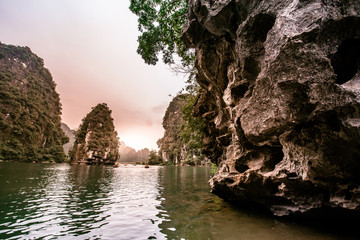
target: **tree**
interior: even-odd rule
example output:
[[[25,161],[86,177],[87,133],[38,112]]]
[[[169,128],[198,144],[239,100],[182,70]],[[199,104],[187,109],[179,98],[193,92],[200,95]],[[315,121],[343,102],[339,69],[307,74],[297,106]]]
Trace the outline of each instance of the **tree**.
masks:
[[[192,51],[188,50],[180,38],[182,29],[186,21],[186,17],[188,5],[187,0],[131,0],[130,10],[139,17],[138,20],[138,30],[142,33],[138,38],[139,45],[137,51],[142,57],[147,64],[155,65],[158,61],[159,54],[161,54],[163,62],[173,66],[174,71],[188,73],[193,72],[194,54]],[[175,55],[179,56],[181,64],[174,64],[176,63],[175,59],[177,58]]]
[[[162,163],[162,161],[160,157],[159,156],[156,151],[152,150],[151,152],[150,150],[150,153],[148,157],[148,164],[151,165],[156,165]]]

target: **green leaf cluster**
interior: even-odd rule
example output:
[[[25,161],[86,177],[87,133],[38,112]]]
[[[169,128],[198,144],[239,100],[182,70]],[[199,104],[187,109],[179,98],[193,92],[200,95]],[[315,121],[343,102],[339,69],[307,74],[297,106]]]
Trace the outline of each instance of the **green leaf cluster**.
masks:
[[[194,54],[186,48],[180,37],[182,29],[186,21],[186,19],[188,4],[186,0],[131,0],[130,9],[132,12],[138,16],[138,30],[142,33],[138,38],[138,43],[139,43],[137,51],[142,57],[147,64],[155,65],[158,61],[159,54],[162,54],[162,59],[165,64],[175,64],[175,55],[179,56],[180,58],[181,65],[185,67],[193,65],[194,59]]]
[[[42,59],[33,54],[29,48],[0,44],[0,160],[21,161],[50,161],[61,162],[65,160],[65,156],[62,145],[66,143],[68,140],[61,128],[61,108],[59,96],[55,89],[55,85],[48,70],[44,68]]]

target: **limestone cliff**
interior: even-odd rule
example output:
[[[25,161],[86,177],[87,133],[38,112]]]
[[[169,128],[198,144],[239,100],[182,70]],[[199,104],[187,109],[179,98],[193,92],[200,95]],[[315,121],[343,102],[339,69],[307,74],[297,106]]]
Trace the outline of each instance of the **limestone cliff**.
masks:
[[[180,94],[173,99],[170,103],[165,113],[162,124],[165,131],[163,138],[158,140],[159,149],[159,154],[162,158],[164,162],[170,162],[175,164],[179,164],[185,161],[184,152],[184,145],[180,137],[180,133],[181,127],[183,123],[183,118],[182,109],[186,103],[186,95]]]
[[[204,158],[201,153],[201,147],[198,146],[198,142],[201,142],[201,138],[197,139],[197,135],[198,129],[192,129],[193,125],[200,123],[196,119],[192,117],[193,101],[197,97],[189,94],[179,94],[170,102],[163,119],[163,127],[165,130],[163,138],[158,140],[159,149],[159,154],[163,161],[181,165],[195,165],[204,164]]]
[[[69,142],[63,145],[64,150],[65,154],[68,154],[70,150],[71,148],[72,150],[75,140],[75,131],[70,129],[70,127],[64,123],[61,123],[61,127],[65,134],[69,139]]]
[[[218,171],[210,181],[212,192],[226,199],[239,203],[254,202],[264,205],[276,215],[286,215],[309,212],[323,208],[351,210],[360,211],[360,76],[360,2],[356,0],[343,1],[335,0],[276,0],[272,1],[250,0],[190,0],[188,21],[183,31],[182,37],[189,47],[195,48],[196,54],[197,81],[202,86],[202,94],[197,104],[197,114],[202,116],[207,122],[204,153],[214,162],[218,164]]]
[[[54,82],[49,71],[44,66],[43,60],[37,56],[27,47],[19,47],[0,43],[0,160],[25,161],[51,161],[62,162],[66,158],[62,147],[68,140],[61,128],[61,106],[59,96],[55,89],[56,84]]]
[[[92,108],[92,111],[86,115],[75,135],[76,138],[74,146],[70,153],[70,156],[73,162],[92,164],[113,164],[118,160],[119,156],[118,150],[119,144],[117,133],[114,126],[113,119],[111,116],[111,111],[105,103],[102,103]]]

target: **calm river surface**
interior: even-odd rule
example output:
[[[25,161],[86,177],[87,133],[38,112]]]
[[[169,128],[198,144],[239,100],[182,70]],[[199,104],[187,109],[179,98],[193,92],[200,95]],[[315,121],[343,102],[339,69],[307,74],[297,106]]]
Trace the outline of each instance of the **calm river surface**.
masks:
[[[209,187],[207,182],[210,177],[210,169],[203,167],[159,167],[153,166],[146,170],[143,166],[123,165],[119,167],[55,164],[0,163],[0,239],[146,239],[287,239],[344,239],[336,235],[332,235],[322,231],[239,210],[224,202],[217,197],[209,193]]]

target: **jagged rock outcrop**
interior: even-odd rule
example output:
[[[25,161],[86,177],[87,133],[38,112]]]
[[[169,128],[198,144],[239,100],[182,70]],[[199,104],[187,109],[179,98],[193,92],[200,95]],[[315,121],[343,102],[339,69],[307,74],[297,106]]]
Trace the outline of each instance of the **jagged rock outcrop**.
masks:
[[[66,155],[69,153],[70,149],[72,149],[75,142],[75,130],[71,130],[69,126],[64,123],[61,123],[61,127],[67,137],[69,138],[69,142],[63,145],[64,151]]]
[[[277,216],[311,212],[322,208],[350,210],[360,213],[360,70],[360,2],[356,0],[343,1],[335,0],[277,0],[271,1],[249,0],[224,0],[220,1],[200,0],[189,0],[189,17],[182,36],[187,45],[196,49],[197,82],[202,86],[202,94],[197,103],[197,114],[202,116],[207,122],[204,153],[214,162],[218,164],[218,171],[210,181],[212,192],[225,199],[239,203],[254,202],[264,205]]]
[[[105,102],[92,108],[92,111],[86,115],[75,135],[76,138],[74,146],[69,154],[71,158],[72,162],[92,164],[114,164],[119,158],[119,143],[117,135],[111,115],[111,111]]]
[[[68,140],[61,128],[61,106],[59,96],[55,89],[55,84],[49,71],[44,66],[43,60],[37,56],[27,47],[22,47],[7,45],[0,43],[0,160],[25,161],[39,162],[37,161],[62,162],[66,159],[62,145],[66,143]]]

